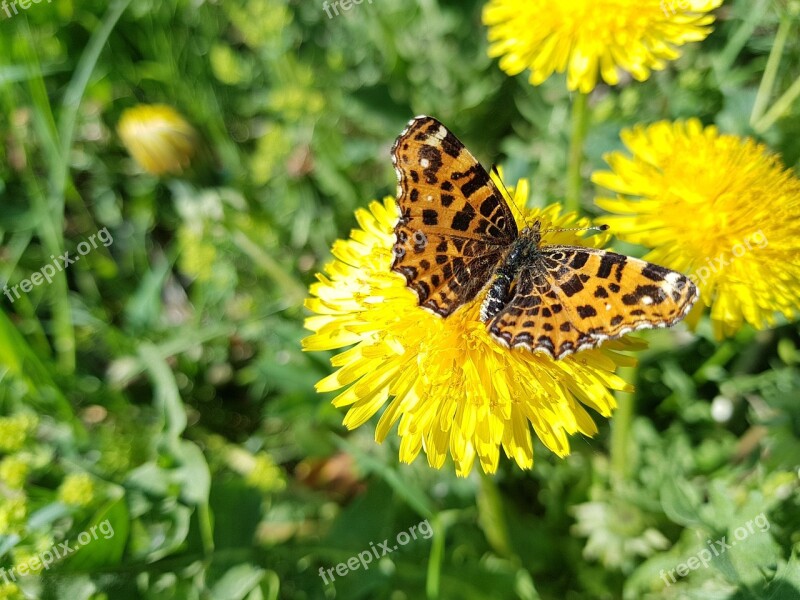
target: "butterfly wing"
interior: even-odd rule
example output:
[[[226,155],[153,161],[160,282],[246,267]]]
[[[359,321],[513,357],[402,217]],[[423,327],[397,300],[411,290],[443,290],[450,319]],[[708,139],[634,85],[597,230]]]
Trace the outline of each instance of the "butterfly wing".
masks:
[[[699,296],[696,286],[682,274],[642,260],[598,249],[566,246],[546,246],[541,249],[541,257],[537,263],[521,270],[510,292],[511,301],[488,325],[490,335],[507,347],[523,347],[558,358],[582,350],[596,347],[604,341],[617,338],[636,330],[671,326],[685,316]]]
[[[420,305],[442,316],[446,316],[471,299],[483,288],[502,255],[518,235],[516,224],[508,205],[486,171],[456,137],[443,124],[431,117],[422,116],[413,119],[397,139],[392,149],[392,158],[398,178],[398,202],[400,218],[395,228],[396,241],[392,269],[405,276],[408,286],[417,293]]]

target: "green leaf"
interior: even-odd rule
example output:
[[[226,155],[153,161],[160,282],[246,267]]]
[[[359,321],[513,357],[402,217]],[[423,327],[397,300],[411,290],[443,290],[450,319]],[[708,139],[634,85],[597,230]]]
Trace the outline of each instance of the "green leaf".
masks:
[[[198,505],[208,503],[211,483],[211,477],[208,465],[202,451],[194,443],[187,441],[180,441],[175,458],[181,463],[174,473],[174,480],[180,487],[182,499],[189,504]]]
[[[129,298],[124,310],[126,320],[134,330],[140,330],[146,327],[156,324],[162,312],[162,303],[161,296],[164,283],[171,269],[171,264],[167,261],[163,259],[154,261],[156,263],[141,277],[137,291]]]
[[[704,526],[705,522],[700,513],[700,507],[701,499],[699,493],[692,487],[690,483],[676,475],[671,477],[667,476],[661,487],[660,492],[661,505],[668,518],[674,522],[688,527],[695,526]]]
[[[89,571],[102,567],[119,565],[128,540],[130,525],[130,516],[124,496],[107,504],[97,512],[92,520],[74,540],[70,542],[70,546],[77,549],[68,559],[68,568],[73,571]]]
[[[149,374],[154,385],[154,403],[160,410],[163,417],[163,430],[167,438],[167,444],[173,444],[185,429],[187,420],[185,410],[178,389],[173,372],[159,353],[157,348],[149,342],[143,342],[138,349],[138,355]]]
[[[250,564],[243,564],[229,569],[211,589],[211,598],[222,600],[242,600],[248,596],[259,584],[264,579],[265,571]]]
[[[765,597],[768,600],[783,600],[793,598],[800,598],[800,561],[797,550],[792,552],[789,562],[783,562],[777,572],[775,577],[768,585],[765,590],[767,594]]]

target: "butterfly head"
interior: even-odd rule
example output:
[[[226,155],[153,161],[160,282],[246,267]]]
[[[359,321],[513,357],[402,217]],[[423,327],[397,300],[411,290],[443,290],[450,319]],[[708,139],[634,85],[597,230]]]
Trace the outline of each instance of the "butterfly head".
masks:
[[[538,246],[540,242],[541,238],[540,227],[540,221],[536,220],[532,226],[526,227],[521,231],[520,237],[524,238],[529,239],[533,242],[534,246]]]

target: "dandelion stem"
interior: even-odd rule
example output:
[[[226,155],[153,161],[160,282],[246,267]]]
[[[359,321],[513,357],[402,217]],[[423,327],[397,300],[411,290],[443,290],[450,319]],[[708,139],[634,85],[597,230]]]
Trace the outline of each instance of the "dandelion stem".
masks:
[[[774,43],[771,49],[762,79],[760,83],[756,99],[752,111],[750,119],[750,125],[753,126],[762,118],[767,102],[772,94],[777,73],[784,47],[787,40],[791,24],[791,20],[787,19],[782,19],[777,32]]]
[[[444,556],[444,545],[446,529],[446,525],[437,513],[432,518],[432,529],[434,533],[432,537],[432,543],[427,570],[426,587],[426,596],[428,600],[438,600],[440,589],[441,569]]]
[[[731,68],[737,57],[750,39],[756,29],[761,23],[766,11],[767,0],[756,0],[751,6],[750,10],[736,31],[728,37],[728,41],[720,54],[711,62],[717,79],[721,87],[727,87]]]
[[[630,435],[634,413],[635,401],[635,394],[627,392],[619,392],[617,396],[618,406],[613,419],[610,446],[610,456],[612,473],[617,482],[621,483],[628,479],[631,463],[629,459]],[[626,381],[635,382],[636,372],[636,367],[622,367],[617,374]]]
[[[246,234],[241,231],[235,231],[233,238],[234,244],[245,253],[284,290],[284,296],[294,304],[301,304],[305,295],[305,288],[290,275],[271,255],[266,252]]]
[[[753,126],[754,130],[758,133],[763,133],[770,127],[781,117],[788,112],[794,102],[800,95],[800,78],[797,78],[789,88]]]
[[[581,211],[581,197],[582,185],[581,170],[584,154],[584,144],[587,131],[588,120],[587,95],[578,91],[574,97],[571,116],[572,126],[569,156],[567,183],[568,187],[566,196],[565,207],[567,211]]]
[[[477,499],[478,511],[479,515],[478,520],[482,530],[492,548],[501,556],[509,558],[513,557],[514,553],[512,549],[504,510],[502,497],[494,478],[489,476],[481,469],[481,487]]]

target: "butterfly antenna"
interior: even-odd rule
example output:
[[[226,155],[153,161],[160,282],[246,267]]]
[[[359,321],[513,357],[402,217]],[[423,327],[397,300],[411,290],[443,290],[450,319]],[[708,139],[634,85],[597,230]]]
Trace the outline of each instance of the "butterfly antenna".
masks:
[[[606,224],[600,224],[602,225],[584,227],[576,228],[568,228],[548,229],[541,232],[541,233],[552,232],[583,231],[593,230],[604,231],[610,229],[610,226]]]
[[[517,206],[513,196],[505,185],[496,165],[492,165],[491,170],[497,177],[497,181],[498,180],[505,191],[507,196],[509,199],[511,204],[516,210],[524,222],[529,226],[530,224],[528,220],[522,210]]]

